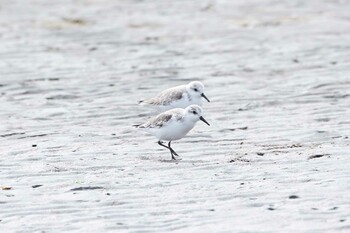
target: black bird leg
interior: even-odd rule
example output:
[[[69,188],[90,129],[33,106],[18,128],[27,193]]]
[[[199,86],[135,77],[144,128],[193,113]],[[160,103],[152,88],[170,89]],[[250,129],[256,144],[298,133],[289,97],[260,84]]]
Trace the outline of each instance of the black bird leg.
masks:
[[[172,157],[172,160],[176,160],[174,156],[174,155],[178,156],[178,155],[170,146],[170,140],[169,143],[169,147],[161,143],[163,142],[159,141],[158,142],[159,145],[168,149],[169,149]]]
[[[168,146],[169,148],[175,156],[179,156],[171,147],[171,141],[169,141]]]

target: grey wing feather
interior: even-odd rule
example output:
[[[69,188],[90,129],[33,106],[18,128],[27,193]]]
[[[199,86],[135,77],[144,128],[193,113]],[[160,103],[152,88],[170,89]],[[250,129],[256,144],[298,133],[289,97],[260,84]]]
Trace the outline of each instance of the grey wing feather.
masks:
[[[165,90],[154,97],[153,98],[142,101],[143,102],[154,105],[166,105],[174,101],[181,99],[186,90],[185,86],[179,86],[177,87],[176,87]]]
[[[161,127],[171,119],[173,115],[169,113],[163,113],[157,116],[152,118],[144,124],[139,126],[139,128],[159,128]]]
[[[138,127],[141,128],[159,128],[166,124],[167,123],[173,118],[177,119],[175,120],[180,120],[182,117],[181,113],[181,109],[173,109],[166,112],[162,113],[157,116],[150,119],[150,120],[143,124]]]

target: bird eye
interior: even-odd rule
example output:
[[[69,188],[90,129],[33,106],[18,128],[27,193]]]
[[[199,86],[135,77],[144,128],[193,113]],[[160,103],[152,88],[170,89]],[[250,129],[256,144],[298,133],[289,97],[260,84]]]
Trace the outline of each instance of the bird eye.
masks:
[[[192,111],[192,113],[196,115],[198,113],[196,111]]]
[[[199,90],[196,88],[194,88],[194,91],[197,92]]]

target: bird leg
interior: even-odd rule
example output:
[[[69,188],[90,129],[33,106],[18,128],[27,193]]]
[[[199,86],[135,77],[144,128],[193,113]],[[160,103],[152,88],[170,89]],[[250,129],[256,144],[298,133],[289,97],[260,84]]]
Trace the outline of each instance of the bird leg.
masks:
[[[169,143],[169,147],[161,143],[163,142],[159,141],[158,142],[159,145],[168,149],[169,149],[172,157],[172,160],[176,160],[174,156],[174,155],[178,156],[176,152],[170,147],[170,141]]]
[[[169,148],[175,156],[179,156],[171,147],[171,141],[169,141],[168,146]]]

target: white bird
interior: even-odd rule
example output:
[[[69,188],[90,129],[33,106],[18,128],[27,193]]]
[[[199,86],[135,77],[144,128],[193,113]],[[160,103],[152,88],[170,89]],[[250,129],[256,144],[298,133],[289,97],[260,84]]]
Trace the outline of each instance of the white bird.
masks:
[[[171,142],[174,140],[178,140],[184,137],[195,125],[198,120],[204,121],[207,125],[211,125],[203,118],[202,113],[203,111],[201,107],[197,105],[191,105],[184,109],[180,108],[173,109],[162,113],[152,118],[145,123],[138,125],[134,125],[138,128],[143,129],[149,133],[155,136],[158,140],[158,144],[170,150],[172,160],[176,160],[174,156],[179,156],[171,147]],[[169,141],[168,146],[163,144],[162,140]]]
[[[162,111],[168,110],[174,108],[185,108],[191,105],[197,105],[201,106],[203,98],[210,102],[203,92],[204,90],[204,86],[201,82],[197,81],[193,81],[185,85],[178,86],[171,88],[167,89],[161,92],[152,98],[139,101],[139,104],[144,105],[149,105],[158,107]]]

